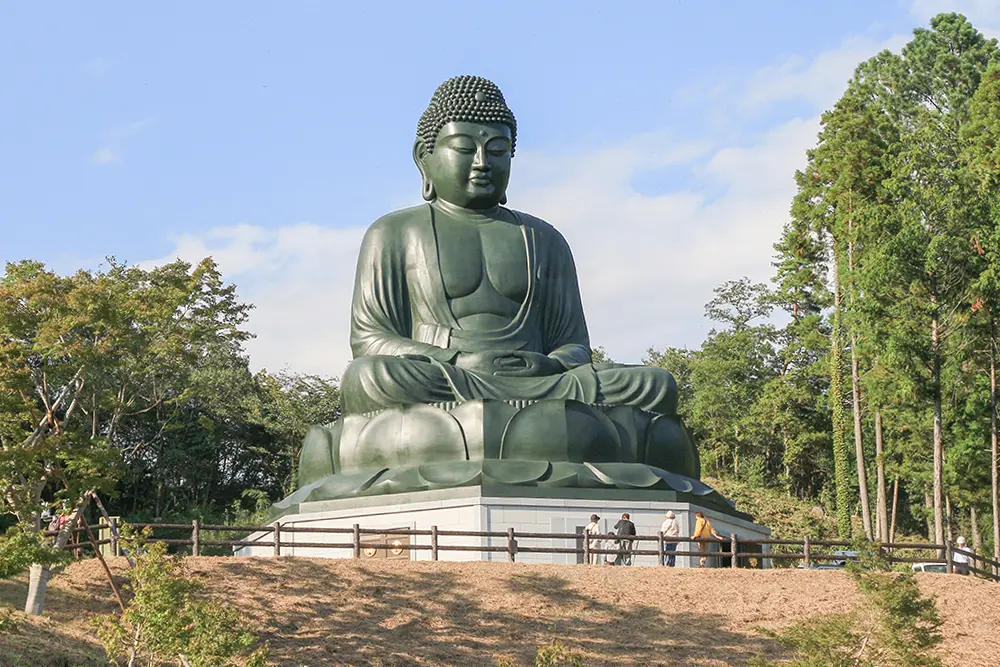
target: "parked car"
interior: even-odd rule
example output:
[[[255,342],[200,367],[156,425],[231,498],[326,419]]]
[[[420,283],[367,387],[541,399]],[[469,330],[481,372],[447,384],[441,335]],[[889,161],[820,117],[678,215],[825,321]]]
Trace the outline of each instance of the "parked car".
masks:
[[[947,573],[947,569],[945,563],[939,563],[923,562],[921,563],[916,563],[912,564],[911,568],[913,572],[924,572],[943,573]]]
[[[848,562],[858,562],[860,554],[856,551],[842,550],[837,551],[833,552],[834,560],[828,561],[828,565],[823,569],[844,569]]]
[[[832,553],[833,559],[814,562],[810,565],[810,569],[823,570],[841,570],[845,568],[848,562],[859,560],[859,552],[853,551],[840,550]],[[803,565],[799,564],[797,569],[803,569]]]

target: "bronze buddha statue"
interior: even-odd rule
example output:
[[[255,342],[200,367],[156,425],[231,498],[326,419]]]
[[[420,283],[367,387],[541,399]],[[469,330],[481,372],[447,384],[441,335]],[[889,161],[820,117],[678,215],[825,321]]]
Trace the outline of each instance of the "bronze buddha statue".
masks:
[[[548,222],[504,206],[518,126],[497,85],[480,77],[460,75],[441,84],[419,121],[412,156],[423,178],[424,204],[383,215],[366,232],[358,260],[351,315],[352,359],[341,380],[344,418],[331,425],[314,427],[306,437],[300,461],[299,490],[282,503],[493,482],[514,485],[672,489],[702,495],[714,493],[700,482],[697,449],[676,414],[677,386],[672,374],[661,368],[593,362],[574,261],[566,240]]]

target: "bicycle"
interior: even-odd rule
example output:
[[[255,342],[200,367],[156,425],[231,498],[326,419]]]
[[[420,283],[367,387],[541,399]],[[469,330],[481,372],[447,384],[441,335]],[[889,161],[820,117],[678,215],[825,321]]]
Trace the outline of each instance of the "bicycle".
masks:
[[[632,541],[631,539],[617,539],[615,542],[618,553],[613,564],[616,565],[630,566],[633,564]]]

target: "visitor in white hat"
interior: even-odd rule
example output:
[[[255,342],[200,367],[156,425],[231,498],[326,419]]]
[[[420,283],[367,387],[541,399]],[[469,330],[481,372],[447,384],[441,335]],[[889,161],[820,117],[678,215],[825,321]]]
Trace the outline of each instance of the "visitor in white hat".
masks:
[[[675,567],[676,557],[677,542],[669,540],[680,536],[680,527],[675,515],[672,511],[666,511],[666,518],[661,525],[660,531],[668,541],[664,541],[665,557],[665,562],[661,564],[671,567]]]
[[[957,551],[953,551],[952,558],[955,573],[964,575],[968,575],[971,573],[969,569],[971,562],[971,557],[965,553],[961,553]],[[959,536],[956,541],[956,548],[963,550],[967,550],[965,536]]]

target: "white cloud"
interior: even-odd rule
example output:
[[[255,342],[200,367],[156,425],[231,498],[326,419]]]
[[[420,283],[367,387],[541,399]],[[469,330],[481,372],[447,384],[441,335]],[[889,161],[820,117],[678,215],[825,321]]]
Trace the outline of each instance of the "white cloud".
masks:
[[[272,229],[243,225],[213,229],[204,234],[187,234],[174,239],[175,249],[167,257],[143,263],[152,266],[179,258],[192,263],[212,255],[226,280],[238,284],[240,299],[256,304],[247,327],[258,336],[247,345],[254,367],[278,370],[286,367],[297,371],[339,376],[350,357],[348,338],[349,313],[356,259],[364,228],[337,229],[306,223]]]
[[[140,133],[149,127],[153,122],[153,118],[146,118],[115,127],[105,133],[104,143],[91,154],[91,162],[98,166],[102,166],[123,161],[124,157],[123,147],[126,140]]]
[[[922,27],[927,27],[929,19],[939,14],[955,12],[963,15],[981,32],[986,36],[992,38],[1000,38],[1000,3],[996,0],[913,0],[910,7],[911,14],[920,20]]]
[[[995,25],[1000,23],[1000,4],[995,0],[913,0],[911,7],[911,13],[918,18],[926,21],[938,14],[953,12],[963,14],[973,22],[984,21]]]
[[[655,196],[639,194],[629,183],[643,159],[617,166],[605,151],[581,158],[563,181],[546,187],[528,188],[510,202],[533,212],[555,224],[568,239],[576,258],[592,341],[605,346],[614,358],[637,362],[648,346],[699,346],[710,324],[703,319],[703,308],[718,283],[746,275],[755,280],[766,280],[771,274],[772,245],[780,234],[794,190],[793,174],[818,130],[818,118],[788,121],[767,133],[752,145],[715,150],[704,163],[688,162],[685,166],[706,181],[705,190],[674,190]],[[722,192],[716,199],[707,199],[705,191]]]
[[[757,108],[778,102],[793,100],[803,100],[821,108],[829,107],[839,98],[858,64],[886,49],[897,53],[910,37],[906,35],[896,35],[884,40],[877,41],[867,37],[850,37],[836,49],[821,53],[810,60],[797,57],[790,58],[779,64],[760,68],[747,80],[742,103],[751,108]]]

